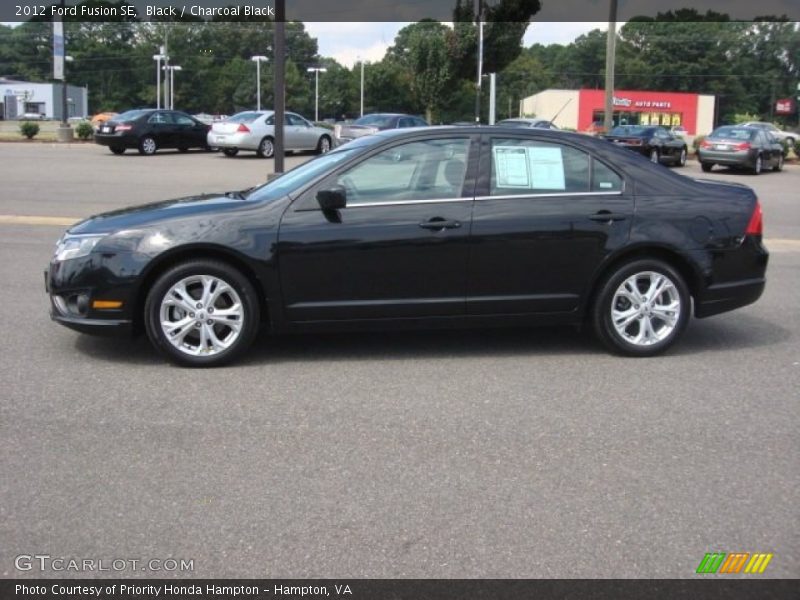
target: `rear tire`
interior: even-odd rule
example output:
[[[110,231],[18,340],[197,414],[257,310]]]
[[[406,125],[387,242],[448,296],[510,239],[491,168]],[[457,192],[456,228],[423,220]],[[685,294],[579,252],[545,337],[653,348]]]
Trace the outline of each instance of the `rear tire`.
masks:
[[[241,272],[226,263],[214,260],[193,260],[176,265],[159,277],[148,292],[144,309],[144,318],[147,335],[153,345],[172,362],[186,367],[211,367],[226,364],[241,355],[253,342],[259,327],[259,302],[253,285]]]
[[[680,337],[687,325],[691,308],[691,300],[688,288],[681,275],[667,263],[657,259],[639,259],[621,265],[602,281],[591,310],[592,324],[597,335],[604,345],[614,353],[637,357],[653,356],[666,350]]]
[[[784,157],[782,153],[778,158],[778,162],[773,166],[773,171],[778,172],[782,171],[783,170],[784,162]]]
[[[758,154],[755,161],[754,165],[752,169],[753,175],[758,175],[762,173],[763,167],[763,159],[761,155],[762,154]]]
[[[109,148],[111,152],[116,155],[121,155],[125,152],[126,148],[124,147],[117,146],[113,146]]]
[[[178,150],[181,153],[187,153],[189,150],[189,148],[187,147],[179,147]]]
[[[238,148],[223,148],[222,151],[225,156],[229,157],[233,157],[237,155],[239,151]]]
[[[711,172],[711,171],[713,167],[713,163],[702,162],[701,164],[701,168],[703,172]]]

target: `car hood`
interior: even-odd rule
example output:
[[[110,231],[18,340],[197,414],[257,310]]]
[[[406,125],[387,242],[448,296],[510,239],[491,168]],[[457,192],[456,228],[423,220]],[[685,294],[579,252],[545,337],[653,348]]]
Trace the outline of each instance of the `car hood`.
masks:
[[[213,215],[219,213],[225,213],[240,209],[249,203],[234,193],[217,193],[186,197],[120,209],[96,215],[82,221],[70,228],[69,234],[78,234],[110,233],[125,229],[131,229],[169,220],[180,219],[194,216]]]

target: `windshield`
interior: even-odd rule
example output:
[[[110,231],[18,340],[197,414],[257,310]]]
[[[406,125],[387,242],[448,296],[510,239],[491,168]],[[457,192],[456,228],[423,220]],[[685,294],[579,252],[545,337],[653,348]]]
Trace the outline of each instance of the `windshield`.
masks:
[[[749,140],[755,136],[756,132],[750,129],[738,127],[728,126],[726,127],[721,127],[712,132],[708,137],[715,139]]]
[[[132,121],[137,119],[151,112],[150,110],[145,110],[139,109],[137,110],[130,110],[122,113],[112,118],[117,121]]]
[[[246,195],[246,199],[255,201],[272,200],[285,196],[302,187],[324,173],[334,168],[338,164],[361,152],[365,146],[348,145],[348,147],[336,150],[320,156],[294,168],[278,178],[252,190]]]
[[[227,122],[238,123],[251,123],[256,119],[263,114],[258,112],[252,111],[242,112],[232,116],[227,119]]]
[[[615,136],[636,136],[651,135],[655,132],[654,128],[632,125],[626,125],[622,126],[618,126],[611,129],[610,135]]]
[[[396,117],[388,115],[370,115],[359,118],[353,123],[357,125],[371,126],[379,128],[389,128]]]

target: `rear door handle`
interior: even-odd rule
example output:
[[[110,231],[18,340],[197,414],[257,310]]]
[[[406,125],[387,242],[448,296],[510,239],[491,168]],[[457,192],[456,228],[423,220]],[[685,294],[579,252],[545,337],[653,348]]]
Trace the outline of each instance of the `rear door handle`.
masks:
[[[459,221],[451,220],[446,220],[440,217],[436,217],[427,221],[419,223],[419,227],[430,230],[440,231],[446,229],[453,229],[461,227],[461,223]]]
[[[625,220],[629,216],[623,213],[614,213],[607,211],[599,211],[593,215],[589,216],[589,219],[599,222],[607,223],[609,224],[615,221]]]

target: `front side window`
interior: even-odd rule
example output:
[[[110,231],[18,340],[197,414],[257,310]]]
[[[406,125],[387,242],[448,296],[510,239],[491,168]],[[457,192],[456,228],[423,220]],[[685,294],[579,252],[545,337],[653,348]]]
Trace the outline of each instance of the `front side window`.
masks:
[[[448,199],[461,197],[465,177],[470,142],[468,138],[450,138],[411,142],[387,149],[367,159],[337,176],[333,183],[343,186],[347,193],[348,206],[414,200]]]
[[[194,126],[195,122],[192,118],[186,115],[176,114],[175,116],[175,120],[178,125],[187,126]]]

